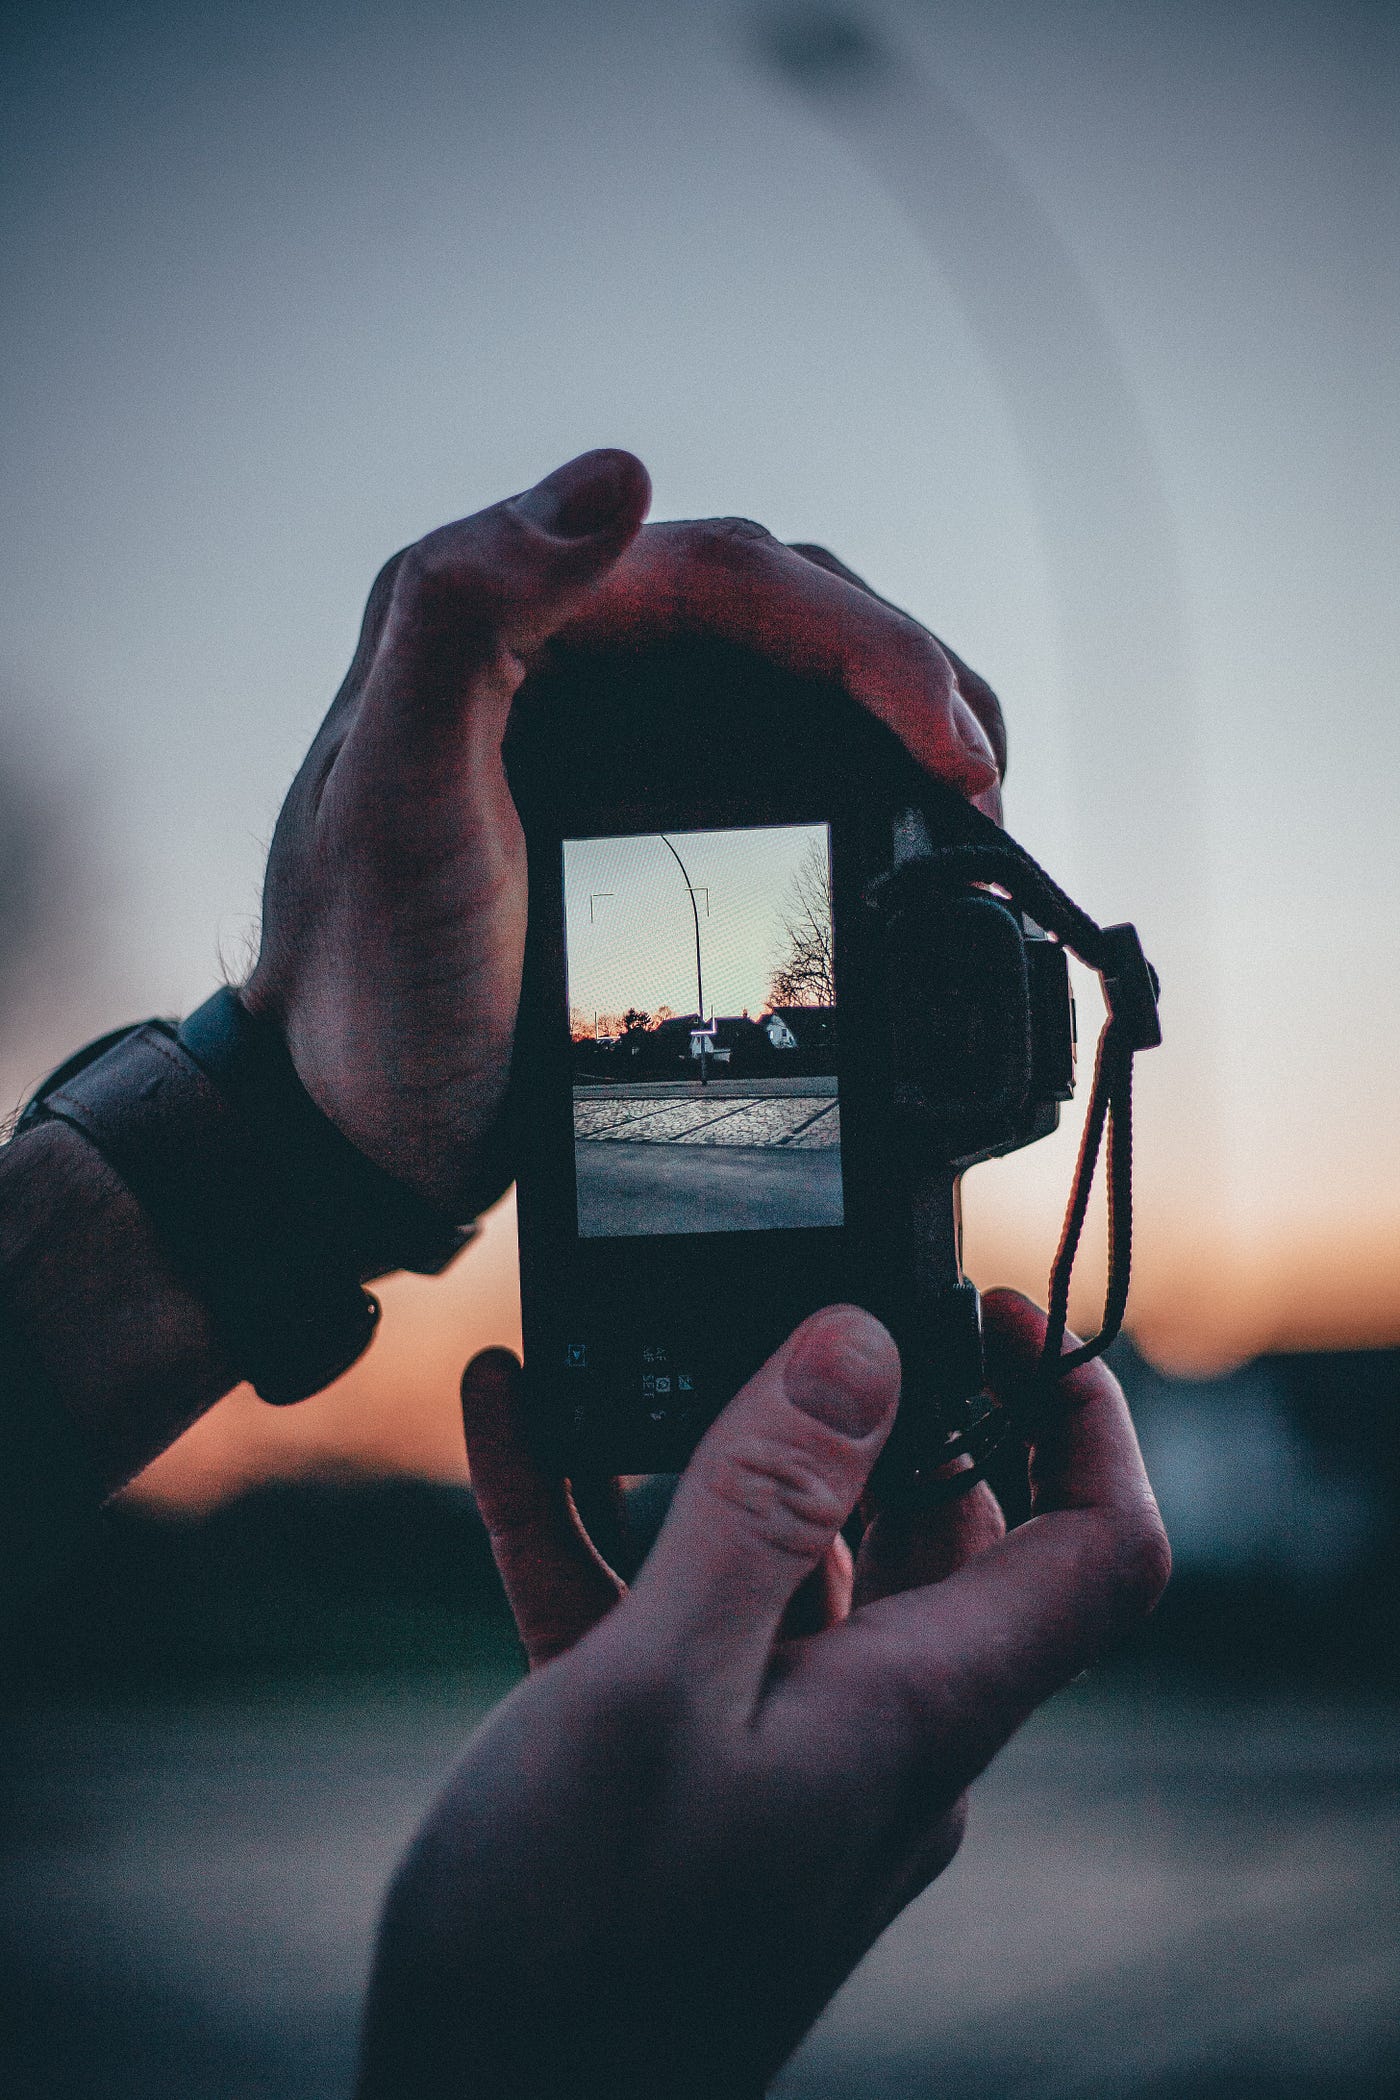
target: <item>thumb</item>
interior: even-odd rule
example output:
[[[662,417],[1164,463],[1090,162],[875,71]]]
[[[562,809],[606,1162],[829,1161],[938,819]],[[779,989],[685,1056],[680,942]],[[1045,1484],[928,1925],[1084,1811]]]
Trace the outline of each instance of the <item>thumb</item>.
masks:
[[[701,1442],[677,1491],[667,1521],[632,1593],[631,1611],[649,1620],[652,1640],[683,1654],[688,1667],[732,1681],[736,1674],[757,1691],[792,1593],[823,1556],[856,1503],[893,1420],[901,1382],[898,1351],[881,1323],[857,1307],[828,1308],[810,1317],[737,1395]]]
[[[520,495],[428,534],[400,558],[352,735],[371,741],[388,729],[396,741],[412,740],[415,729],[454,735],[463,717],[499,743],[513,696],[524,674],[524,658],[573,613],[636,535],[650,501],[650,483],[643,464],[625,450],[603,449],[581,454]]]

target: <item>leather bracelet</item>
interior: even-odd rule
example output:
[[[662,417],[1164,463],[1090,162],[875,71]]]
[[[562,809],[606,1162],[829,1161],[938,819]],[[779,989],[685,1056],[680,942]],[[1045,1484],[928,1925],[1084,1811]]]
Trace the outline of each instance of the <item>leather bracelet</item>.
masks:
[[[361,1154],[320,1111],[300,1084],[286,1046],[272,1024],[249,1013],[231,990],[217,992],[180,1027],[157,1019],[99,1040],[52,1073],[25,1108],[15,1133],[54,1118],[68,1122],[92,1142],[137,1198],[177,1270],[206,1307],[234,1368],[271,1404],[289,1404],[322,1389],[354,1362],[372,1340],[380,1308],[363,1283],[397,1268],[437,1274],[471,1238],[476,1228],[451,1221]]]

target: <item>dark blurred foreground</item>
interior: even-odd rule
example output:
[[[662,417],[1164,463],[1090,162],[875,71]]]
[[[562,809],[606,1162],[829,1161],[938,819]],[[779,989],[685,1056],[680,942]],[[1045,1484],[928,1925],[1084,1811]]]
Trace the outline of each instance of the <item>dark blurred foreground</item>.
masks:
[[[1396,1455],[1400,1360],[1383,1356],[1277,1360],[1206,1387],[1168,1382],[1123,1359],[1182,1564],[1164,1607],[1131,1647],[1036,1718],[978,1785],[971,1836],[956,1866],[885,1936],[782,2078],[787,2100],[1133,2096],[1133,2100],[1376,2100],[1400,2093],[1399,1707]],[[378,1900],[396,1855],[475,1722],[516,1677],[517,1652],[469,1494],[397,1485],[267,1489],[194,1524],[116,1515],[100,1557],[55,1596],[7,1662],[11,1698],[0,1762],[0,2093],[14,2095],[320,2100],[349,2091],[358,2005]]]

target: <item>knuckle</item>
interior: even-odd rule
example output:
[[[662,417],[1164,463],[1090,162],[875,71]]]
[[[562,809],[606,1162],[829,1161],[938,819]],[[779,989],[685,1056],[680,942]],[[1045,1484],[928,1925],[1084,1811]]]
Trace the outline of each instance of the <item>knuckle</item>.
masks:
[[[1008,756],[1008,738],[1004,714],[997,695],[987,683],[945,650],[953,667],[958,688],[990,740],[1000,773],[1005,776]]]
[[[936,1878],[946,1870],[960,1850],[966,1835],[968,1820],[968,1798],[965,1791],[956,1798],[951,1807],[936,1817],[927,1834],[918,1862],[919,1876],[925,1882]]]
[[[400,589],[399,580],[411,549],[403,548],[390,557],[381,567],[373,582],[366,603],[354,657],[338,696],[338,703],[356,696],[364,684]]]
[[[365,618],[367,623],[377,620],[381,622],[396,589],[405,563],[414,550],[411,545],[399,549],[384,562],[375,577],[366,602]]]
[[[482,559],[481,550],[464,547],[448,528],[414,544],[404,552],[395,575],[392,602],[386,624],[391,654],[440,656],[454,666],[481,664],[500,654],[497,636],[514,600],[521,594],[517,583],[514,589],[508,564]]]
[[[699,521],[692,529],[701,552],[710,558],[729,564],[746,562],[752,559],[756,548],[768,549],[777,545],[773,535],[757,521],[742,517],[724,517]]]
[[[858,675],[871,690],[891,685],[916,689],[944,704],[950,700],[956,684],[954,669],[936,638],[912,616],[896,608],[879,605],[865,629],[865,644],[861,654]]]
[[[1169,1579],[1172,1561],[1170,1543],[1155,1502],[1146,1495],[1139,1504],[1116,1512],[1105,1521],[1103,1547],[1113,1589],[1125,1612],[1134,1616],[1146,1616],[1157,1605]]]
[[[481,593],[498,587],[511,563],[515,543],[525,537],[526,525],[506,505],[497,511],[436,528],[403,550],[396,578],[396,593]]]
[[[956,1740],[966,1723],[966,1696],[950,1672],[930,1664],[927,1658],[893,1653],[888,1659],[882,1684],[900,1740],[919,1746],[918,1764],[926,1772],[938,1770],[949,1744]]]
[[[431,587],[440,570],[440,557],[434,546],[434,536],[430,536],[410,545],[401,552],[393,582],[393,593],[398,602],[413,598],[423,590]]]
[[[1141,1526],[1132,1553],[1132,1585],[1136,1593],[1140,1610],[1145,1614],[1155,1607],[1170,1580],[1172,1557],[1170,1542],[1164,1526],[1154,1507],[1149,1520]]]
[[[390,615],[394,623],[391,632],[413,631],[441,616],[448,598],[447,577],[441,556],[428,541],[421,541],[405,550],[394,578]]]
[[[709,1492],[730,1511],[736,1511],[775,1551],[808,1565],[821,1554],[848,1513],[842,1495],[811,1457],[792,1447],[773,1441],[752,1441],[744,1448],[727,1452],[710,1474]]]
[[[624,1598],[595,1638],[606,1657],[609,1708],[626,1739],[640,1749],[650,1744],[660,1750],[682,1743],[696,1728],[697,1688],[693,1673],[687,1670],[668,1644],[657,1640],[654,1626],[638,1619],[630,1597]]]
[[[956,1831],[949,1857],[962,1837],[962,1823],[957,1814],[960,1796],[984,1758],[974,1754],[969,1765],[969,1744],[976,1735],[980,1701],[961,1673],[925,1651],[910,1651],[902,1642],[888,1641],[879,1650],[879,1668],[861,1671],[861,1699],[875,1739],[899,1745],[901,1760],[921,1816],[955,1815]]]
[[[547,1542],[549,1522],[536,1497],[499,1493],[491,1498],[486,1508],[481,1508],[482,1496],[477,1498],[488,1542],[498,1560],[534,1550]]]
[[[460,553],[450,547],[441,533],[432,533],[405,550],[395,580],[394,593],[397,603],[420,609],[439,605],[448,599],[459,599],[465,584],[475,583],[477,579],[466,577]]]
[[[912,664],[942,693],[951,694],[957,679],[950,660],[935,636],[910,615],[899,612],[894,615],[895,629],[899,644]]]

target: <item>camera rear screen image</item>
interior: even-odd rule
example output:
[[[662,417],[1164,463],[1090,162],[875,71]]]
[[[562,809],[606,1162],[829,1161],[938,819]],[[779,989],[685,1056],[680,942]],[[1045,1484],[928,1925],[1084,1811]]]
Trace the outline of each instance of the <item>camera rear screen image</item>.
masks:
[[[807,824],[564,841],[564,889],[578,1230],[585,1239],[837,1226],[843,1224],[829,827]]]

